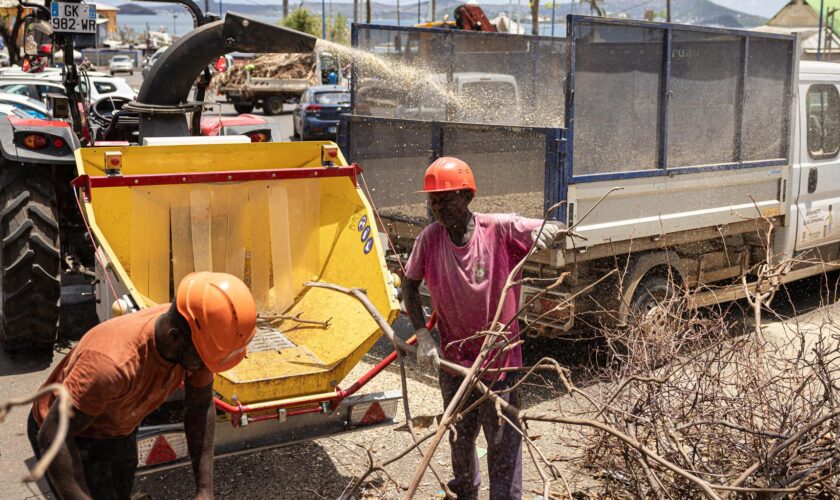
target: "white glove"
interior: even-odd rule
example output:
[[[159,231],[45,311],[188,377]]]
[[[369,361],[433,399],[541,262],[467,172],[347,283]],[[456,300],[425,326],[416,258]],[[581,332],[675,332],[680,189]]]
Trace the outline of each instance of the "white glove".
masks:
[[[546,223],[540,232],[540,227],[532,231],[532,239],[535,243],[536,248],[543,250],[549,248],[561,234],[563,230],[562,225],[555,223]]]
[[[420,366],[439,368],[440,351],[438,345],[431,336],[430,331],[426,328],[420,328],[415,331],[415,335],[417,339],[417,361]]]

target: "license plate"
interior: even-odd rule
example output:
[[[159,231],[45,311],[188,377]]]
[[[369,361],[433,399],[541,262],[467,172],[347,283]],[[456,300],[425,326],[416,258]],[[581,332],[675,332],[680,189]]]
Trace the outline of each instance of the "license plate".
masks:
[[[328,129],[328,133],[336,133],[337,131],[337,127],[329,127]]]
[[[52,2],[51,7],[51,22],[54,32],[59,33],[94,34],[96,30],[96,6],[92,4],[61,2]]]

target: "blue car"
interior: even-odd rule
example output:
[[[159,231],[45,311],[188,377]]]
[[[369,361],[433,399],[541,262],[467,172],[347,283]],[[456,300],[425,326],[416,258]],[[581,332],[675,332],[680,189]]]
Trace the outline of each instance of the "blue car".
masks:
[[[304,92],[293,114],[293,123],[294,135],[302,140],[315,139],[336,139],[339,120],[341,114],[350,112],[350,92],[348,87],[340,85],[324,85],[311,87]]]

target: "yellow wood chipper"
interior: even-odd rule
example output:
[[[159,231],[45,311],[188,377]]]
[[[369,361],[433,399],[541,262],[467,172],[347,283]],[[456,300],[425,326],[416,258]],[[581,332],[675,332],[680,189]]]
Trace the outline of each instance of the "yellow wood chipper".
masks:
[[[355,383],[343,380],[382,334],[378,324],[358,299],[335,291],[305,285],[311,281],[363,289],[382,317],[393,323],[398,313],[396,280],[386,268],[373,211],[356,182],[360,169],[347,163],[336,145],[330,142],[252,142],[275,136],[241,120],[209,137],[202,136],[203,99],[211,62],[231,51],[298,53],[313,52],[316,38],[232,14],[219,21],[202,15],[193,1],[176,0],[192,9],[198,28],[183,37],[156,61],[134,102],[112,102],[108,112],[97,102],[90,117],[79,102],[78,70],[71,62],[66,75],[68,98],[66,120],[0,120],[0,342],[6,350],[52,349],[60,316],[94,302],[73,297],[94,297],[97,322],[173,300],[179,281],[189,272],[209,270],[235,274],[250,287],[259,309],[257,331],[244,362],[216,376],[214,385],[217,414],[216,452],[222,454],[280,444],[393,422],[399,391],[362,395],[355,393],[395,358],[389,357]],[[140,469],[176,464],[188,456],[184,437],[175,397],[161,412],[151,415],[139,429]],[[73,37],[54,33],[54,42],[72,51]],[[76,277],[83,281],[72,290],[67,286]]]

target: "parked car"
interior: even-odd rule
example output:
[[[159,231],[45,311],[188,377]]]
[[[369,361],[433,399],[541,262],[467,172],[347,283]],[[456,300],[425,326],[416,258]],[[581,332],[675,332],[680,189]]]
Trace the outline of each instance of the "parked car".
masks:
[[[0,104],[7,104],[23,110],[31,114],[35,118],[51,118],[51,115],[45,104],[37,100],[24,96],[10,93],[0,92]]]
[[[63,85],[50,81],[34,79],[24,80],[26,79],[12,79],[6,80],[0,76],[0,92],[15,94],[31,98],[46,103],[47,101],[47,94],[54,93],[66,95],[66,91]]]
[[[293,115],[293,128],[295,136],[303,140],[315,138],[324,138],[335,139],[337,135],[337,129],[341,113],[350,112],[350,92],[348,87],[339,85],[312,86],[303,93]]]
[[[158,59],[169,47],[162,47],[158,49],[150,56],[144,61],[142,72],[142,75],[145,79],[152,67]]]
[[[110,60],[109,66],[110,74],[114,75],[117,73],[124,73],[126,72],[133,76],[134,67],[134,63],[130,57],[125,55],[114,55]]]
[[[136,98],[136,91],[130,87],[124,78],[111,76],[103,73],[95,72],[87,72],[82,82],[83,87],[90,81],[91,88],[88,94],[88,100],[92,103],[104,97],[123,97],[130,100]],[[0,72],[0,82],[7,84],[30,81],[51,83],[62,87],[60,73],[41,73],[33,75],[24,73],[28,78],[24,78],[16,73],[10,72]]]
[[[0,104],[0,116],[4,116],[13,115],[24,119],[39,118],[36,114],[21,108],[16,107],[10,104]]]

